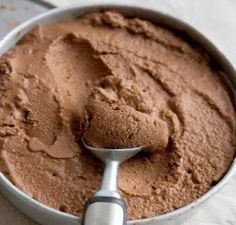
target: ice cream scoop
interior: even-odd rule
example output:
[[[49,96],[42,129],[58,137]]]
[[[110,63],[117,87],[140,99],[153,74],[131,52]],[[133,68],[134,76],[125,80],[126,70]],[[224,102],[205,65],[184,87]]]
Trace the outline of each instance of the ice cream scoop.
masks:
[[[95,193],[93,197],[89,199],[86,206],[83,218],[82,225],[122,225],[126,224],[126,209],[125,204],[123,200],[118,192],[117,188],[118,170],[120,163],[132,157],[142,150],[142,147],[115,149],[95,148],[88,145],[82,137],[82,143],[84,147],[103,162],[105,163],[105,167],[102,179],[102,183],[100,189]]]

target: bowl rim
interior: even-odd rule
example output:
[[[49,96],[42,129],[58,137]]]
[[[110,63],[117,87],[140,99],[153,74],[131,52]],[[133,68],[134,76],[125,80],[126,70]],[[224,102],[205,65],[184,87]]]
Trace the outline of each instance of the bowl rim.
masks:
[[[30,30],[37,25],[47,22],[51,18],[55,17],[63,13],[72,11],[77,13],[79,16],[79,12],[84,10],[88,12],[97,11],[100,9],[114,9],[119,11],[126,10],[141,12],[147,13],[151,13],[156,16],[156,21],[160,22],[164,24],[169,20],[173,22],[177,27],[171,26],[175,29],[183,29],[184,32],[189,31],[188,36],[189,34],[193,40],[193,35],[194,36],[199,38],[198,42],[202,44],[206,44],[209,49],[207,49],[210,55],[214,55],[217,60],[232,76],[236,77],[236,74],[234,68],[228,59],[219,51],[217,47],[202,34],[190,25],[175,17],[151,8],[144,3],[138,3],[132,0],[128,2],[124,0],[118,1],[120,2],[109,3],[100,0],[98,1],[83,1],[79,3],[64,7],[53,9],[34,17],[18,26],[7,34],[0,42],[0,56],[12,47]],[[189,204],[177,209],[161,215],[143,219],[129,220],[128,223],[146,224],[154,221],[158,222],[171,219],[187,212],[203,203],[221,189],[229,180],[236,171],[236,159],[234,159],[231,166],[219,182],[208,191],[200,197]],[[69,220],[80,220],[80,218],[71,214],[65,213],[47,206],[40,202],[32,198],[20,190],[15,186],[0,172],[0,184],[23,199],[29,202],[40,210],[49,212],[55,216],[61,216]],[[8,45],[9,40],[14,40],[10,48]],[[236,86],[233,84],[233,93]],[[158,18],[162,20],[158,21]],[[59,21],[66,20],[63,19]]]

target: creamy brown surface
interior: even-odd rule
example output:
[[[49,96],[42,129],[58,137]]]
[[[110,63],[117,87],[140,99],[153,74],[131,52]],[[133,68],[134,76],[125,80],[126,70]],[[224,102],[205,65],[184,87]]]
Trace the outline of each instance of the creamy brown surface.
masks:
[[[234,157],[235,151],[234,143],[235,113],[228,91],[213,64],[199,47],[194,47],[172,31],[139,19],[126,19],[117,13],[108,12],[91,14],[75,20],[51,25],[43,25],[38,27],[24,37],[19,44],[0,59],[0,170],[19,188],[35,199],[51,207],[80,216],[86,201],[99,186],[101,177],[102,164],[79,146],[80,135],[86,130],[84,135],[88,143],[95,146],[110,146],[127,147],[143,144],[150,153],[144,152],[122,164],[119,177],[119,188],[127,203],[129,218],[144,218],[162,214],[188,204],[206,192],[219,180],[229,167]]]

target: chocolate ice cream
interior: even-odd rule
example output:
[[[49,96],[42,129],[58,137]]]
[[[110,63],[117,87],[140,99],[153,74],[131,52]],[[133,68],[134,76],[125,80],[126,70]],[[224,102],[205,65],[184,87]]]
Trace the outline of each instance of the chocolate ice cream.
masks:
[[[160,151],[166,148],[168,141],[169,133],[167,124],[164,120],[159,118],[159,109],[153,102],[149,92],[145,90],[145,86],[136,81],[121,79],[112,75],[113,76],[108,76],[102,79],[100,85],[92,90],[88,99],[88,103],[86,107],[87,117],[87,122],[84,137],[88,144],[94,147],[111,148],[123,148],[141,146],[147,151],[152,152]]]
[[[53,208],[76,215],[81,215],[85,202],[98,188],[101,180],[102,164],[79,145],[82,135],[90,145],[97,147],[119,147],[144,146],[145,151],[122,164],[119,175],[119,188],[127,203],[129,219],[146,218],[165,213],[186,205],[201,196],[220,180],[231,164],[235,154],[234,135],[235,125],[235,112],[228,88],[221,78],[219,67],[201,47],[189,40],[182,34],[169,28],[136,18],[127,18],[115,12],[108,11],[88,14],[74,20],[52,24],[38,26],[26,35],[15,47],[0,58],[0,171],[4,173],[14,185],[33,198]]]

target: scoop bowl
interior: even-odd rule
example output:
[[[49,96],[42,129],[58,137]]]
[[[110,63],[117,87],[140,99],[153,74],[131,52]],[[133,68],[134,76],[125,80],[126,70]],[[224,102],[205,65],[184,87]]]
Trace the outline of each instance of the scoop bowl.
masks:
[[[102,161],[104,162],[108,159],[113,161],[122,162],[132,157],[141,151],[142,151],[143,147],[142,146],[138,147],[128,148],[115,149],[111,148],[96,148],[88,145],[84,139],[82,137],[81,139],[82,143],[85,148],[94,155]]]

